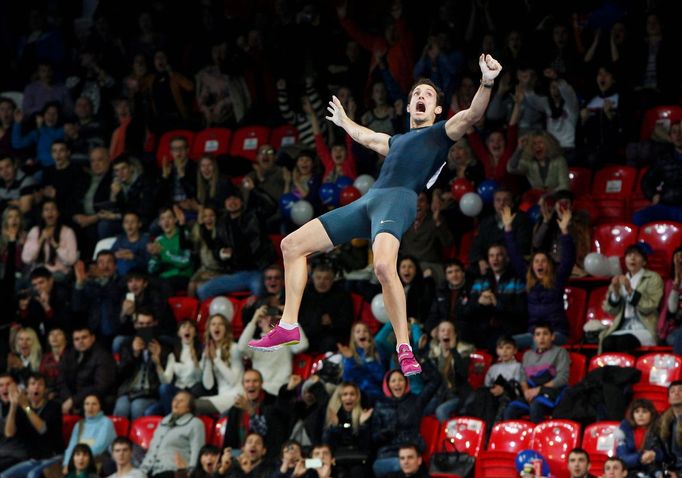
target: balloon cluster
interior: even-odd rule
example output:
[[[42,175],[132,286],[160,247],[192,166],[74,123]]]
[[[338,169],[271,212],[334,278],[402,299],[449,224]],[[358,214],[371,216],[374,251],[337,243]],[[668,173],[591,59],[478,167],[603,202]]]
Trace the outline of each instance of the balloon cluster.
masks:
[[[584,262],[584,268],[587,273],[593,276],[601,277],[614,276],[622,274],[620,259],[618,256],[614,256],[608,257],[600,253],[593,252],[586,255]]]
[[[488,205],[492,204],[495,192],[499,189],[499,184],[493,180],[485,180],[481,182],[477,189],[472,181],[464,178],[458,178],[451,182],[451,192],[454,199],[459,202],[460,209],[464,215],[471,217],[477,216],[482,210],[484,204]]]

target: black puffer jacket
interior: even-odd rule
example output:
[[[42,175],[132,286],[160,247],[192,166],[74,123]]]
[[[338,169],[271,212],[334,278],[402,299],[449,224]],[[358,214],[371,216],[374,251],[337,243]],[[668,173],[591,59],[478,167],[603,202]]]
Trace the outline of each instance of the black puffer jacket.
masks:
[[[659,149],[654,165],[645,175],[642,181],[642,189],[646,197],[650,199],[657,194],[661,194],[660,203],[673,206],[678,206],[682,205],[682,162],[676,156],[674,146],[670,145]]]

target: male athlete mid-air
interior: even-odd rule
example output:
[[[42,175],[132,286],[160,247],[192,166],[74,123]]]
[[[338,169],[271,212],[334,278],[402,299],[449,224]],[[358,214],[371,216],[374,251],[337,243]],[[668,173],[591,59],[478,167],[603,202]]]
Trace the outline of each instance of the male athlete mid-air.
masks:
[[[338,99],[334,96],[328,107],[330,114],[327,119],[345,130],[353,140],[385,157],[378,179],[365,195],[348,205],[331,211],[309,222],[284,238],[281,244],[285,270],[285,304],[281,320],[273,330],[260,339],[249,342],[249,346],[257,350],[270,351],[299,342],[298,314],[301,300],[307,281],[307,256],[320,251],[327,251],[354,238],[368,238],[372,240],[374,271],[382,287],[385,308],[396,336],[398,359],[405,376],[421,373],[421,367],[413,355],[409,340],[405,293],[397,272],[397,257],[402,236],[415,219],[417,196],[425,187],[431,187],[446,161],[448,151],[452,144],[463,136],[469,128],[482,118],[489,101],[494,80],[501,72],[501,65],[489,55],[481,55],[478,61],[482,74],[481,84],[468,109],[459,112],[447,121],[436,122],[436,117],[442,113],[442,92],[429,80],[423,79],[416,82],[409,94],[410,132],[392,136],[370,130],[349,119]]]

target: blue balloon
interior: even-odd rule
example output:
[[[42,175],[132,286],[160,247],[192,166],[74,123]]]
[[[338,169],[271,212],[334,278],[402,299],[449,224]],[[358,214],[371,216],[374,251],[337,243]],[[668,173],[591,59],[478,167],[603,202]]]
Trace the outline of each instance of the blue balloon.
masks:
[[[323,183],[319,189],[319,196],[322,204],[329,206],[338,206],[339,202],[340,191],[337,185],[333,183]]]
[[[354,180],[349,177],[345,176],[339,176],[336,181],[335,183],[337,187],[341,190],[348,186],[350,186],[354,184]]]
[[[541,460],[541,471],[543,476],[548,476],[550,472],[549,466],[546,460],[542,455],[537,452],[533,450],[527,449],[519,452],[516,456],[515,460],[515,464],[517,472],[521,472],[523,468],[526,463],[532,463],[532,461],[537,459]]]
[[[487,179],[481,182],[478,187],[477,191],[485,205],[493,204],[494,194],[499,188],[499,184],[494,180]]]
[[[541,219],[541,212],[539,204],[535,204],[526,212],[532,223],[533,224],[537,224]]]
[[[291,219],[291,208],[293,207],[294,203],[298,201],[299,199],[295,194],[291,193],[285,193],[280,197],[279,202],[280,208],[283,216],[287,219]]]

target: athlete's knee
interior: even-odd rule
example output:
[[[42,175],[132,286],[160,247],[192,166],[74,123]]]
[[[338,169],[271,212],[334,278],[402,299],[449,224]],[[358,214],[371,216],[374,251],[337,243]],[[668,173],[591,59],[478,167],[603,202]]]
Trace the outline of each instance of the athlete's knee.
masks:
[[[300,240],[297,240],[296,233],[292,233],[283,238],[280,245],[283,257],[283,258],[288,259],[293,259],[305,255],[300,245]]]
[[[393,278],[397,276],[396,266],[395,262],[378,259],[375,258],[374,265],[374,272],[378,279],[382,284],[387,282]]]

